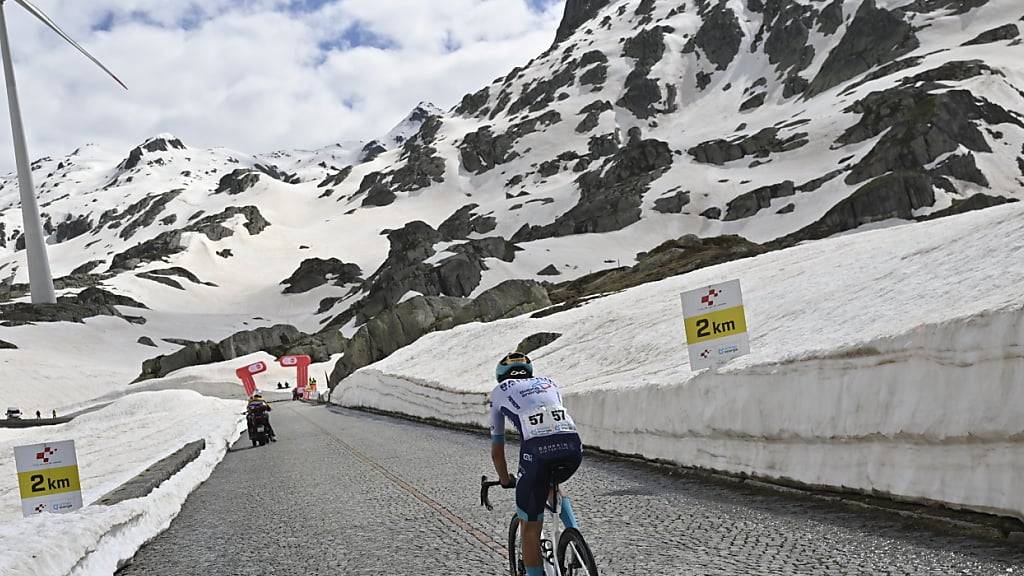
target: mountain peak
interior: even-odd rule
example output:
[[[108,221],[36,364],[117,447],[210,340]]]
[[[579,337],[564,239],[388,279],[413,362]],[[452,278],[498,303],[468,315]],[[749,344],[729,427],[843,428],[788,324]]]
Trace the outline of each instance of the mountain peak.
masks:
[[[567,0],[563,17],[556,34],[555,42],[556,44],[564,40],[573,34],[579,27],[583,23],[595,17],[600,10],[610,4],[612,0]]]

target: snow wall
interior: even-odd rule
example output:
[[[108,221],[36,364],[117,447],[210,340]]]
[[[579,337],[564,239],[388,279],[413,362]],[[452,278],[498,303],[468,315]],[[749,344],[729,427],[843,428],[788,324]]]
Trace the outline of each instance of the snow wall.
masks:
[[[856,491],[1024,518],[1024,492],[1018,488],[1024,473],[1024,302],[1022,282],[1023,209],[1015,207],[838,238],[696,272],[631,289],[546,318],[517,318],[484,325],[474,324],[431,335],[344,380],[332,395],[335,403],[486,427],[488,376],[496,354],[538,331],[563,332],[563,338],[533,354],[535,364],[561,384],[569,408],[588,446],[701,468]],[[678,292],[734,277],[742,278],[754,353],[717,372],[690,372],[685,363]],[[810,250],[844,264],[818,270]]]

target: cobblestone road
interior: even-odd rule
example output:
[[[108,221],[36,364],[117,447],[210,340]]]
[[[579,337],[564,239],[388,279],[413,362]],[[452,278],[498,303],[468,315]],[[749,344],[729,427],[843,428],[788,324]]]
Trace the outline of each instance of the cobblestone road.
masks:
[[[207,482],[193,494],[169,529],[148,545],[122,573],[129,575],[444,575],[507,574],[501,550],[512,508],[512,492],[494,492],[495,512],[478,507],[480,474],[493,476],[485,437],[344,410],[286,403],[275,405],[274,422],[280,441],[267,447],[249,450],[247,441],[237,444]],[[602,575],[770,575],[807,574],[850,575],[1024,575],[1024,550],[933,532],[886,514],[861,512],[807,498],[712,481],[696,474],[667,475],[642,465],[591,456],[568,484],[583,530],[596,555]]]

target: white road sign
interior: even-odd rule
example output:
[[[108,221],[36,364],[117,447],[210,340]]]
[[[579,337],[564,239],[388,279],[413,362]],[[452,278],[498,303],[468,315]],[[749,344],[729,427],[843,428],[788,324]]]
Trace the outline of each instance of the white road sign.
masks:
[[[691,367],[694,371],[723,364],[734,358],[751,353],[750,349],[740,284],[739,279],[686,292],[682,294],[684,321]]]
[[[24,516],[28,517],[45,512],[58,513],[66,513],[82,508],[82,499],[76,453],[73,440],[58,442],[15,447],[16,466]]]

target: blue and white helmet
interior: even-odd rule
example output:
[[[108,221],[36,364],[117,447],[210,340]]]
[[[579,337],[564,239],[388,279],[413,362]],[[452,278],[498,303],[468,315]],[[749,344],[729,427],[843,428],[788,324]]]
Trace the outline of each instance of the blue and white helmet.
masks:
[[[508,379],[523,379],[532,377],[533,373],[532,363],[527,355],[516,352],[508,354],[500,360],[496,367],[495,373],[498,384]]]

